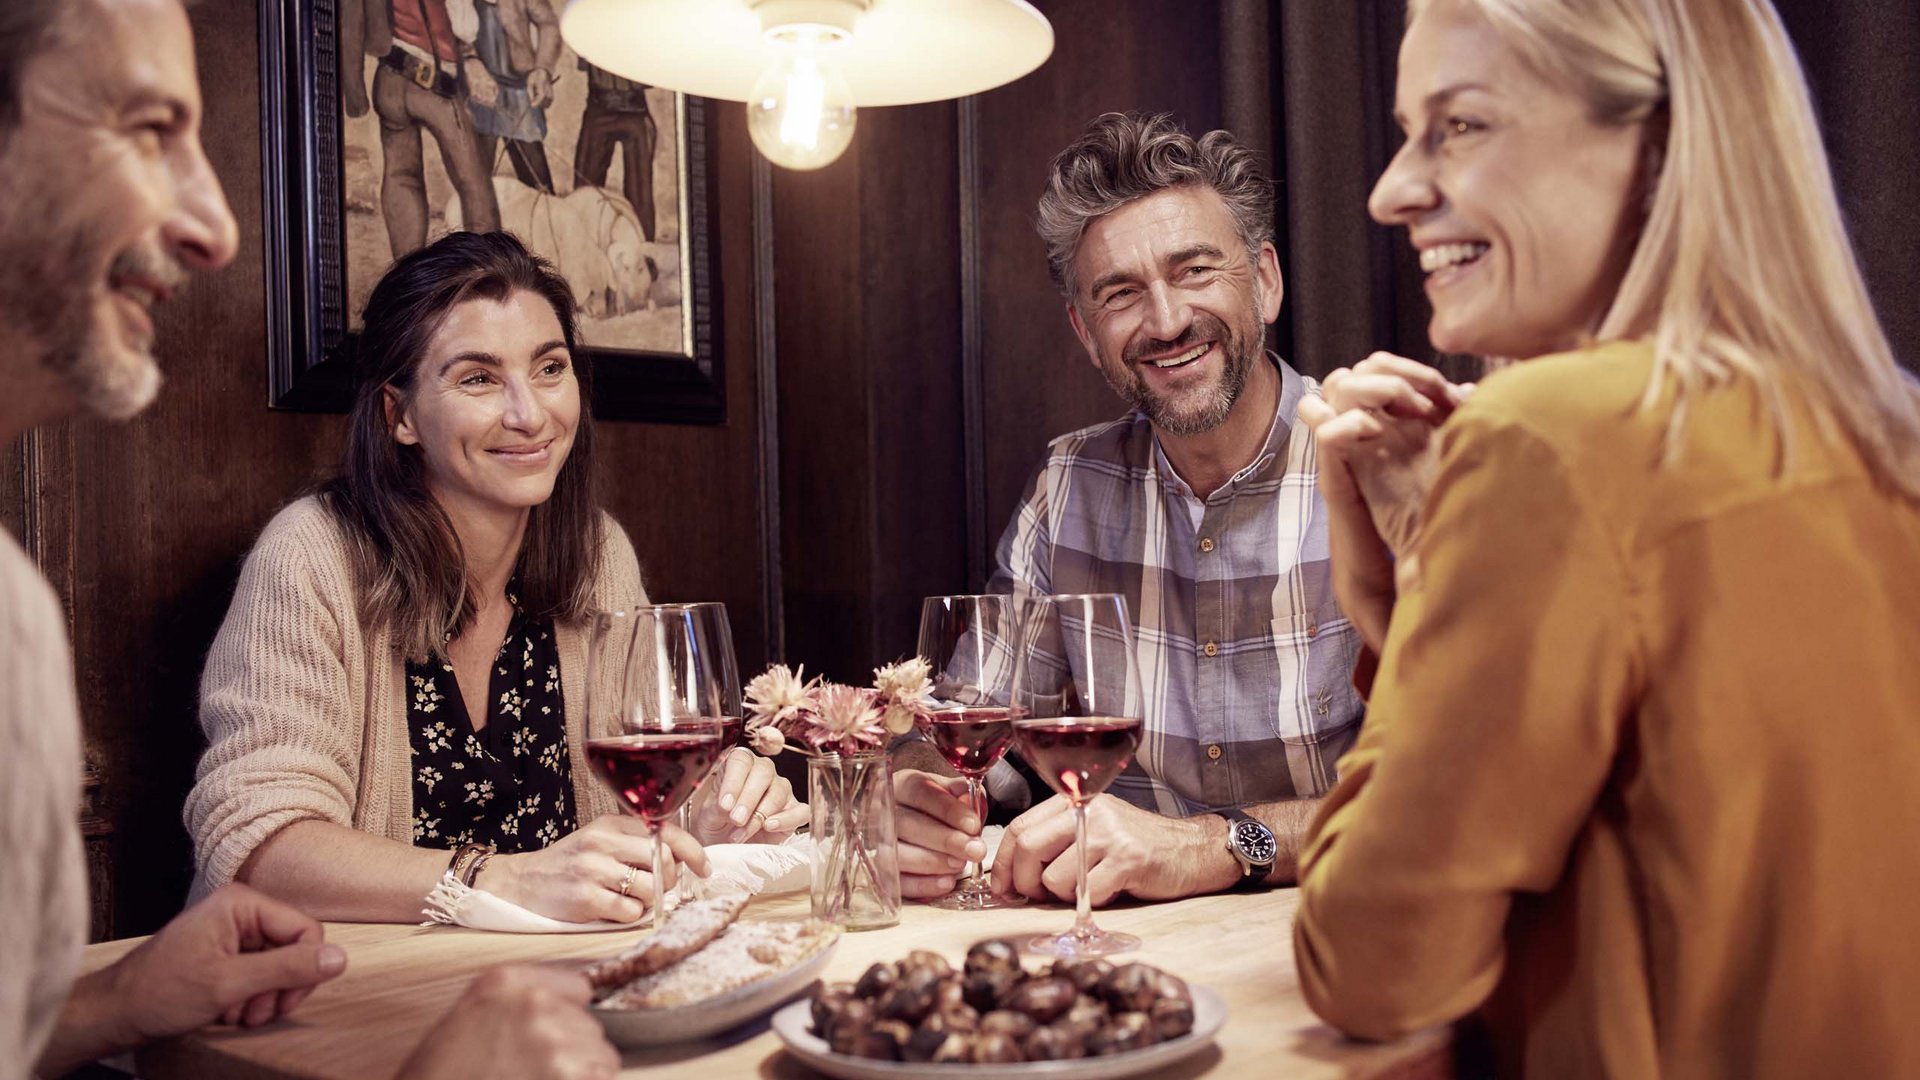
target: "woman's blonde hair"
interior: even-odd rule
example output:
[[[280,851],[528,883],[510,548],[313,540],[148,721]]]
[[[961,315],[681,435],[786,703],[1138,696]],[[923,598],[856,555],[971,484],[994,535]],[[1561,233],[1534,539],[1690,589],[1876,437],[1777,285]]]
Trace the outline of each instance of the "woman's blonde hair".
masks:
[[[1920,502],[1920,389],[1903,377],[1874,310],[1845,228],[1800,63],[1769,0],[1460,0],[1473,6],[1537,71],[1582,93],[1599,123],[1648,122],[1658,176],[1651,191],[1649,214],[1622,283],[1596,334],[1600,340],[1652,337],[1656,358],[1649,402],[1670,382],[1677,396],[1668,447],[1676,448],[1690,398],[1737,375],[1760,385],[1784,441],[1789,393],[1797,386],[1817,394],[1815,414],[1830,435],[1836,426],[1855,444],[1876,480]],[[1410,15],[1432,0],[1416,0]]]

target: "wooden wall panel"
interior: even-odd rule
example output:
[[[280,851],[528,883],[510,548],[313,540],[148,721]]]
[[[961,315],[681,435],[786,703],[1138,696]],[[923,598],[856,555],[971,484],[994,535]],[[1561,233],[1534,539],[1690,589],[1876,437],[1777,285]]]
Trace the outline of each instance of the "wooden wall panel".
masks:
[[[955,105],[938,104],[863,111],[854,144],[842,159],[815,173],[775,170],[774,187],[781,491],[788,659],[836,679],[864,682],[875,663],[913,652],[921,597],[965,588],[963,437],[961,424],[958,193]]]

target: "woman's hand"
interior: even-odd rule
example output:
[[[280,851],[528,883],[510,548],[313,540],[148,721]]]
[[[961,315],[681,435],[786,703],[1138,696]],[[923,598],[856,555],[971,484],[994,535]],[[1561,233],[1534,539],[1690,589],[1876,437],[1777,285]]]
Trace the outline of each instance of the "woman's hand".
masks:
[[[716,771],[696,797],[692,822],[694,835],[706,843],[755,841],[776,842],[810,820],[810,808],[795,797],[791,783],[777,773],[773,761],[740,747],[731,748]]]
[[[1422,509],[1433,468],[1433,432],[1471,392],[1472,386],[1451,384],[1429,366],[1387,353],[1375,353],[1353,368],[1334,371],[1322,383],[1323,399],[1304,398],[1298,411],[1314,433],[1319,454],[1319,486],[1329,511],[1334,587],[1340,605],[1375,653],[1383,648],[1394,597],[1394,555],[1408,553],[1418,538]]]
[[[641,818],[606,814],[542,850],[490,857],[476,881],[476,886],[537,913],[568,922],[608,921],[626,923],[641,918],[653,895],[652,863],[654,846],[651,834]],[[663,837],[673,856],[664,870],[666,887],[673,887],[678,863],[704,877],[710,868],[700,844],[674,824],[663,824]]]

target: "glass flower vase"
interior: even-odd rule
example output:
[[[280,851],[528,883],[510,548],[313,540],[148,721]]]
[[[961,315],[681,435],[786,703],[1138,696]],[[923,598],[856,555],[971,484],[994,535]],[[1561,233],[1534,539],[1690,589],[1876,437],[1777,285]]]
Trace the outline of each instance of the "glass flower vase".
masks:
[[[824,754],[808,758],[809,798],[814,849],[811,870],[811,907],[813,917],[851,931],[881,928],[898,924],[901,904],[890,761],[884,752],[847,756]]]

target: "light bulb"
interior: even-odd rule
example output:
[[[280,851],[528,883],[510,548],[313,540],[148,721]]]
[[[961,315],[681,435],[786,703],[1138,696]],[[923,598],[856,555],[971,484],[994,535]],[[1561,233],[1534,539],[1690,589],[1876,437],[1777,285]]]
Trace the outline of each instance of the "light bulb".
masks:
[[[857,116],[847,84],[831,62],[809,43],[793,50],[758,79],[747,103],[749,133],[753,142],[772,163],[794,170],[818,169],[837,159],[851,142]]]

